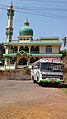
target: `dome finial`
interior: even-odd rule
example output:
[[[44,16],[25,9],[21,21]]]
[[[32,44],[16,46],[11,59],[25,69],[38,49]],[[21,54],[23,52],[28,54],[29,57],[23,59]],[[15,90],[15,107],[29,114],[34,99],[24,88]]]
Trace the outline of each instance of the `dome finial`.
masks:
[[[10,4],[10,8],[13,8],[13,4],[12,6],[13,0],[11,0]]]
[[[27,15],[26,20],[24,23],[24,26],[29,26],[28,17]]]
[[[11,0],[10,5],[10,6],[14,6],[12,5],[13,1]]]
[[[11,1],[11,7],[12,5],[12,0]]]

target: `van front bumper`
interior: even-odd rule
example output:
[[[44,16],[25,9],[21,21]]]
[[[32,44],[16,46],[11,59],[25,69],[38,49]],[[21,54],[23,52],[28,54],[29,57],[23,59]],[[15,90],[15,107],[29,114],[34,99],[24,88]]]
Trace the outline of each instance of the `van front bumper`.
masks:
[[[52,80],[48,79],[44,79],[39,81],[42,83],[60,83],[65,81],[63,80]]]

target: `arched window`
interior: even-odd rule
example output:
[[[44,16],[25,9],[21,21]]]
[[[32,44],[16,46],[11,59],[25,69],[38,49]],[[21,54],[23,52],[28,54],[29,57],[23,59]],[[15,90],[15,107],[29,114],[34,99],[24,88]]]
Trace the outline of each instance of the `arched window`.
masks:
[[[25,46],[25,47],[24,51],[28,53],[29,53],[29,49],[28,46]]]
[[[27,40],[25,38],[22,40]]]
[[[33,45],[31,48],[31,53],[34,53],[35,51],[35,49]]]
[[[11,46],[11,51],[13,48],[13,46]]]
[[[14,53],[17,53],[18,49],[16,45],[14,48]]]
[[[29,38],[26,39],[29,40]]]
[[[30,62],[30,63],[34,63],[35,61],[33,57],[31,57]]]
[[[46,46],[46,53],[52,53],[52,46]]]
[[[22,51],[23,50],[23,46],[22,45],[19,49],[19,51]]]
[[[35,53],[39,53],[39,46],[36,46],[35,51]]]
[[[20,40],[22,40],[21,38]]]
[[[13,64],[16,62],[16,57],[12,58],[11,56],[10,61],[10,63]]]
[[[11,46],[10,51],[10,53],[13,53],[14,51],[13,46]]]

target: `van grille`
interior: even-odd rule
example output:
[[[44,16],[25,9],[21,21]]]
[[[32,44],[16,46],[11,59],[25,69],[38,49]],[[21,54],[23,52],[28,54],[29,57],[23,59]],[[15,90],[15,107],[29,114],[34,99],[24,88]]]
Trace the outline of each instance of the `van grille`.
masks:
[[[58,78],[62,80],[63,79],[63,75],[58,75],[60,76],[56,75],[46,75],[42,74],[42,79],[51,78],[49,79],[54,78],[52,79],[56,78],[54,79]]]

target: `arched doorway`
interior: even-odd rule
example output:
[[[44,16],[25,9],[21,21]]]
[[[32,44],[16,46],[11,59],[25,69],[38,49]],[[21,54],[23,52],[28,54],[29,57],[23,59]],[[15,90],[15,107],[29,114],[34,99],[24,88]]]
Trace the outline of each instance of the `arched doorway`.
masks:
[[[27,65],[27,59],[25,58],[21,58],[18,63],[20,65]]]
[[[31,57],[30,62],[30,63],[34,63],[35,59],[34,61],[34,57]]]
[[[39,58],[37,56],[35,59],[35,62],[39,60]]]

